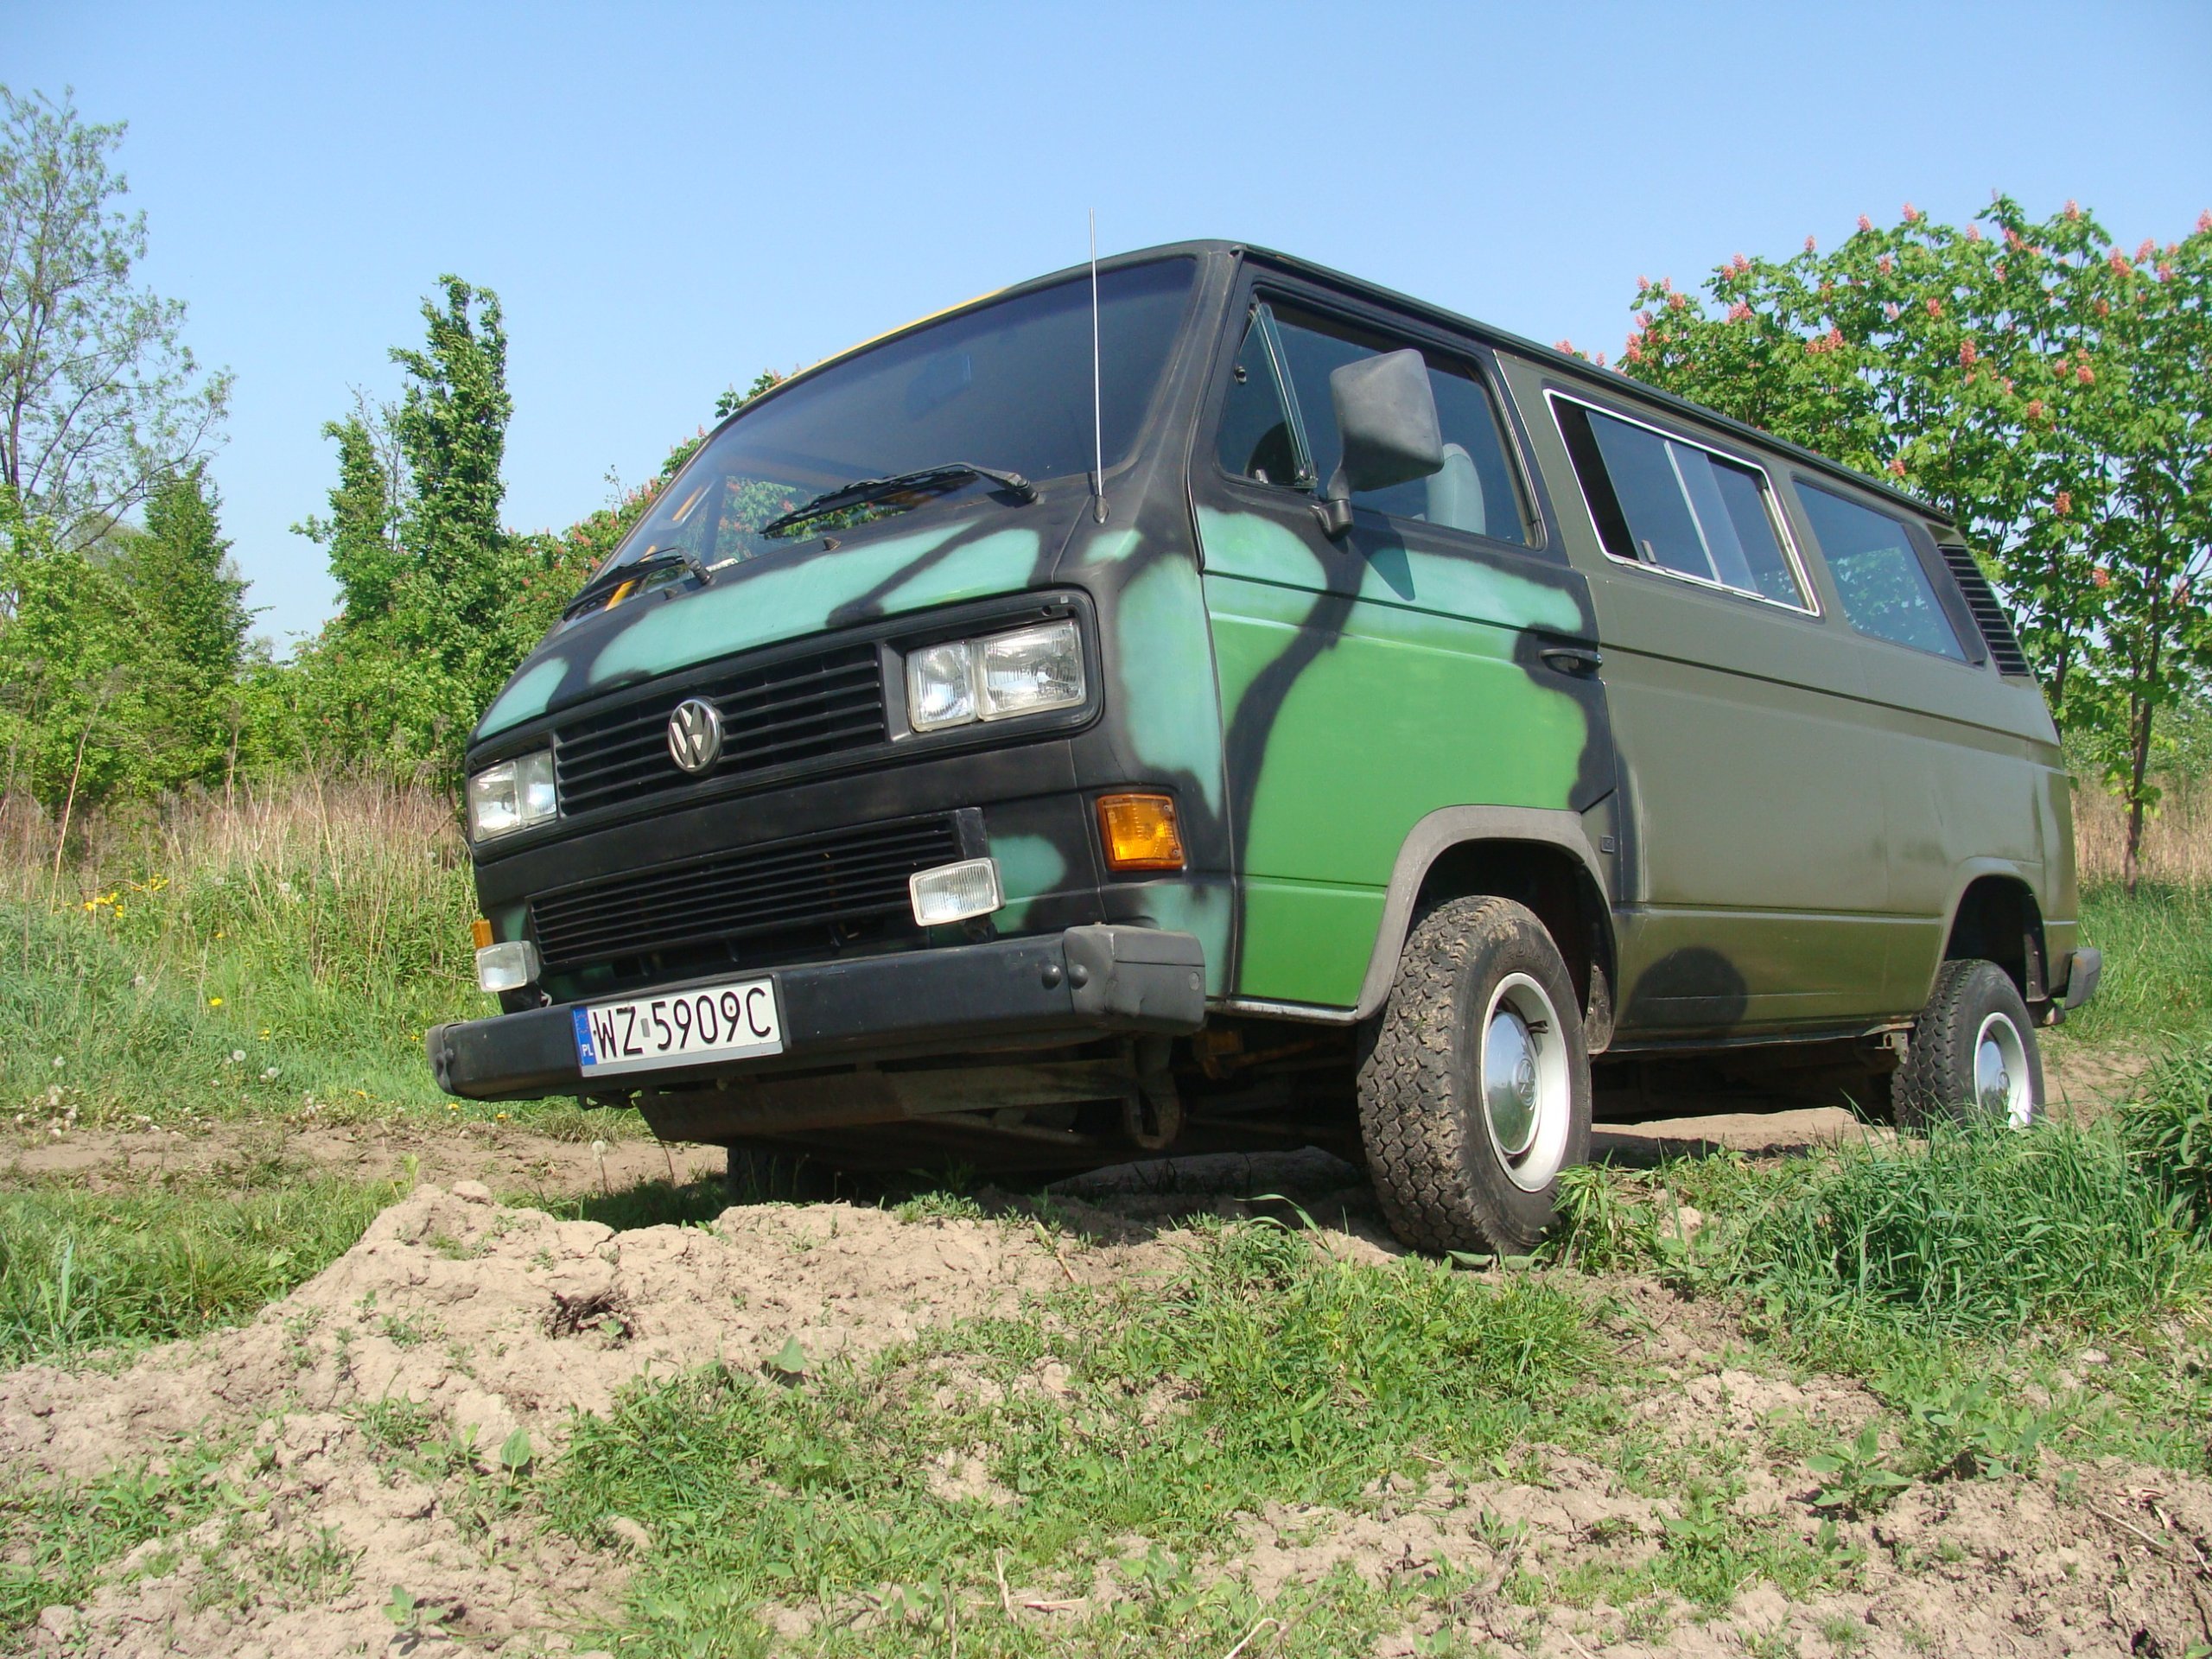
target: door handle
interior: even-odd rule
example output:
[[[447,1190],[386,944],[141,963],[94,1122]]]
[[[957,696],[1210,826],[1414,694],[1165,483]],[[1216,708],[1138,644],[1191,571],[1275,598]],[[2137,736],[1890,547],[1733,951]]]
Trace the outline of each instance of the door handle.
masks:
[[[1547,666],[1564,674],[1580,676],[1595,675],[1602,664],[1602,655],[1597,649],[1582,646],[1553,645],[1541,648],[1536,655]]]

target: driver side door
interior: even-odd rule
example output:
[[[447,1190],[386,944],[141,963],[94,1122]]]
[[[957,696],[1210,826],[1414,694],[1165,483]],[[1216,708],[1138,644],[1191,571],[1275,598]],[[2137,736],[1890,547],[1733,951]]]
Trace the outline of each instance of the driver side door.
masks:
[[[1347,1008],[1357,1001],[1398,853],[1416,822],[1438,807],[1470,804],[1584,809],[1611,791],[1611,762],[1586,584],[1547,543],[1543,515],[1527,480],[1487,353],[1478,345],[1297,283],[1262,281],[1251,288],[1222,349],[1191,478],[1221,705],[1240,900],[1230,988],[1244,997]],[[1313,489],[1341,459],[1329,373],[1347,363],[1410,346],[1421,352],[1435,397],[1446,461],[1440,474],[1353,496],[1351,531],[1337,540],[1324,533]]]

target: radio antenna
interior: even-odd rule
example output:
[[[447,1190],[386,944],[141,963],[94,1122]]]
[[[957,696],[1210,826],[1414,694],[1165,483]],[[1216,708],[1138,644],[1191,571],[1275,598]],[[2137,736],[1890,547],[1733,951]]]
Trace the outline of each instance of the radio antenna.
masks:
[[[1104,492],[1103,455],[1103,397],[1101,371],[1100,327],[1096,226],[1096,207],[1089,209],[1091,314],[1093,340],[1093,383],[1095,459],[1095,487],[1094,514],[1096,523],[1104,524],[1108,516],[1108,507]]]

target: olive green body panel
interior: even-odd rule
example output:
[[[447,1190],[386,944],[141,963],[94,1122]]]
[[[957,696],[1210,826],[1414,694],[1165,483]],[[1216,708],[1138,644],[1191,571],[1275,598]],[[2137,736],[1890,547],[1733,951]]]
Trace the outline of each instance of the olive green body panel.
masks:
[[[2074,913],[2070,848],[2054,732],[2034,685],[1860,634],[1847,624],[1785,464],[1724,430],[1677,416],[1667,427],[1763,470],[1797,550],[1812,608],[1802,612],[1610,558],[1600,545],[1545,392],[1560,389],[1605,405],[1607,392],[1508,358],[1502,361],[1541,470],[1551,484],[1565,550],[1591,583],[1617,748],[1624,846],[1617,926],[1619,1042],[1850,1027],[1909,1016],[1926,1002],[1959,899],[1975,875],[2001,874],[2033,891],[2046,918],[2068,929]]]

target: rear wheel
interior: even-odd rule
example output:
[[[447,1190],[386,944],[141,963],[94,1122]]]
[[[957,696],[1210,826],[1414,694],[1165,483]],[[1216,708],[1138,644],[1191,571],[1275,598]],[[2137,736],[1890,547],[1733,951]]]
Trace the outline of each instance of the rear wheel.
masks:
[[[1938,1122],[1976,1122],[2025,1129],[2041,1118],[2044,1105],[2044,1076],[2031,1018],[2016,985],[2001,967],[1985,960],[1958,959],[1944,963],[1929,1002],[1918,1017],[1910,1034],[1906,1060],[1894,1078],[1893,1095],[1898,1127],[1919,1131]]]
[[[1554,1217],[1560,1172],[1589,1155],[1592,1091],[1586,1043],[1572,979],[1553,939],[1531,912],[1504,898],[1484,897],[1449,901],[1421,918],[1408,938],[1390,997],[1367,1034],[1358,1081],[1363,1138],[1378,1197],[1394,1233],[1416,1249],[1525,1252],[1539,1241]]]

